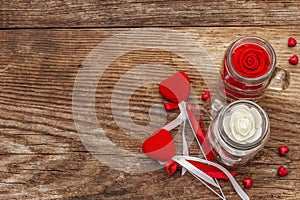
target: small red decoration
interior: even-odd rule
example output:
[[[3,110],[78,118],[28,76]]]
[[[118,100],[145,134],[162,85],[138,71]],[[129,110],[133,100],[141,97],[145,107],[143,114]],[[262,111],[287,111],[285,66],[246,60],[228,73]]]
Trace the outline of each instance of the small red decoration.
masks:
[[[205,91],[202,95],[201,98],[202,96],[202,100],[206,101],[210,99],[211,97],[210,92],[209,91]]]
[[[289,171],[288,173],[288,170],[285,169],[284,166],[280,166],[278,169],[278,175],[280,176],[284,176],[288,175]]]
[[[165,166],[165,170],[166,172],[169,176],[175,173],[178,167],[178,163],[172,160],[168,160],[167,162],[166,160]]]
[[[285,156],[289,150],[290,149],[286,146],[280,146],[279,148],[279,152],[281,156]]]
[[[289,47],[293,47],[296,46],[297,42],[295,38],[291,37],[288,39],[288,45]]]
[[[177,103],[167,102],[168,103],[164,103],[164,106],[167,111],[172,110],[180,108],[179,107]]]
[[[290,64],[295,65],[298,63],[298,56],[296,55],[294,55],[288,60]]]
[[[246,189],[247,188],[248,189],[252,186],[253,182],[252,178],[243,178],[242,182],[244,183]]]
[[[143,152],[149,157],[155,160],[164,161],[170,160],[175,154],[175,147],[174,142],[172,136],[169,131],[168,131],[164,129],[159,129],[161,130],[156,131],[153,135],[146,140],[144,142],[142,146]]]

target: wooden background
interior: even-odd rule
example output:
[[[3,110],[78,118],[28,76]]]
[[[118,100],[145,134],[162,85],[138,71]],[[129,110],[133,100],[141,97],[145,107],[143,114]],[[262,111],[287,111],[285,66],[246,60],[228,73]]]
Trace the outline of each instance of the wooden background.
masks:
[[[240,0],[212,1],[158,0],[152,1],[118,0],[82,0],[62,1],[52,0],[46,1],[13,0],[1,1],[0,8],[0,182],[0,199],[181,199],[219,199],[189,174],[181,177],[179,172],[170,178],[161,170],[134,175],[111,169],[92,156],[82,143],[76,130],[72,113],[72,95],[74,81],[83,61],[96,46],[106,39],[129,28],[142,27],[167,27],[177,30],[201,43],[216,65],[220,66],[223,55],[228,45],[241,36],[253,35],[262,37],[269,41],[277,53],[277,65],[291,72],[291,85],[285,92],[268,91],[264,99],[258,103],[268,112],[271,123],[271,139],[260,155],[248,164],[238,168],[239,174],[236,178],[240,184],[243,177],[250,176],[254,181],[253,187],[246,191],[252,199],[300,199],[300,135],[300,66],[290,66],[287,61],[292,54],[300,54],[300,44],[293,48],[287,48],[287,37],[294,36],[300,43],[300,2],[287,0],[268,0],[258,1]],[[112,89],[122,74],[132,66],[146,63],[159,63],[167,65],[176,70],[185,70],[192,78],[192,85],[198,97],[207,87],[201,84],[202,76],[194,72],[192,67],[184,65],[183,59],[175,55],[157,50],[147,50],[138,52],[131,52],[110,65],[104,76],[105,85],[97,89],[97,98],[110,102]],[[120,147],[135,152],[141,152],[141,141],[122,133],[112,120],[110,108],[98,106],[97,111],[100,124],[104,125],[109,138]],[[148,109],[151,104],[165,102],[158,93],[156,85],[139,89],[131,102],[132,109],[130,114],[134,122],[147,125]],[[228,199],[239,199],[228,182],[220,181]],[[291,173],[285,177],[277,177],[276,172],[279,165],[284,165]],[[289,145],[290,151],[286,157],[277,156],[279,145]],[[169,117],[177,116],[174,111]]]

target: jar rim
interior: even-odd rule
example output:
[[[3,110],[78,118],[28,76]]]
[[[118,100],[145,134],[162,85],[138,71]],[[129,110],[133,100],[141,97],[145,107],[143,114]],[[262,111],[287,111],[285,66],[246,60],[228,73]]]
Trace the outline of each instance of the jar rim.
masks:
[[[226,63],[230,66],[228,70],[235,76],[239,79],[241,80],[245,80],[251,83],[258,83],[267,79],[275,70],[276,59],[276,55],[274,50],[272,46],[265,40],[259,37],[253,36],[246,36],[238,39],[229,46],[226,55]],[[270,52],[270,54],[268,53],[269,54],[271,58],[270,61],[271,61],[270,66],[267,73],[266,73],[262,76],[254,78],[251,78],[243,76],[237,72],[232,63],[232,61],[231,56],[234,50],[238,47],[240,43],[248,40],[254,40],[266,46],[268,52]]]
[[[219,118],[218,121],[223,122],[225,113],[231,108],[237,104],[249,104],[257,109],[262,115],[265,120],[263,131],[262,135],[256,140],[251,143],[241,144],[234,141],[225,133],[223,125],[222,125],[218,127],[220,134],[221,137],[226,144],[234,148],[242,150],[250,150],[255,148],[259,146],[262,142],[268,136],[269,132],[269,119],[267,114],[257,103],[247,100],[243,100],[238,100],[233,102],[229,104],[220,111],[218,118]]]

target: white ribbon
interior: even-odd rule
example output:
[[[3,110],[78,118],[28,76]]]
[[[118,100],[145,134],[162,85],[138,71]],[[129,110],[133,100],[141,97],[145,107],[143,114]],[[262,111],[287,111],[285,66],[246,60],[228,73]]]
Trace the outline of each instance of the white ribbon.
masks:
[[[202,176],[204,172],[195,167],[193,168],[189,166],[192,165],[188,162],[186,161],[189,160],[194,161],[210,165],[215,167],[224,172],[229,179],[236,192],[241,198],[243,200],[248,200],[250,199],[248,196],[239,185],[234,178],[228,171],[227,169],[220,165],[216,163],[206,160],[198,158],[187,156],[175,156],[171,159],[177,162],[184,167],[191,173],[196,175],[201,179],[211,184],[211,180],[207,179],[207,177],[206,176]],[[213,185],[219,188],[219,186],[215,183],[211,185]],[[199,172],[201,171],[202,173]],[[211,177],[210,178],[213,180]]]
[[[189,154],[187,140],[186,142],[185,129],[186,121],[189,117],[186,110],[186,103],[187,102],[183,101],[178,104],[180,111],[180,113],[177,118],[170,122],[162,128],[169,131],[175,128],[181,124],[183,121],[182,136],[182,152],[184,156],[188,156]],[[186,172],[186,170],[183,166],[182,169],[182,174],[180,175],[184,175]],[[160,164],[164,165],[165,163],[166,162],[161,162],[159,161]]]
[[[187,102],[182,101],[182,102],[178,104],[178,105],[180,109],[180,113],[177,117],[177,118],[165,125],[162,129],[169,131],[175,128],[181,124],[183,122],[184,122],[183,133],[182,137],[183,141],[183,149],[184,155],[188,156],[189,155],[184,152],[188,152],[188,148],[187,143],[185,137],[185,130],[184,132],[185,126],[185,122],[188,117],[186,110],[185,103]],[[166,162],[158,161],[160,165],[165,165]],[[183,173],[182,176],[185,172],[184,171],[184,168],[181,169],[183,170],[182,173]]]
[[[189,153],[188,146],[185,134],[185,131],[186,121],[189,117],[187,113],[186,106],[186,102],[182,101],[184,102],[182,102],[178,104],[180,111],[183,115],[185,119],[183,122],[182,133],[182,152],[183,156],[189,156]],[[187,171],[186,168],[182,167],[182,171],[181,175],[183,176],[186,172]]]
[[[181,157],[178,157],[176,156],[171,159],[175,161],[183,167],[188,171],[191,172],[206,182],[216,187],[220,187],[215,183],[214,179],[209,176],[202,171],[200,170],[196,167]],[[186,157],[190,157],[188,156],[183,156]]]
[[[186,140],[185,131],[186,119],[183,123],[182,134],[182,149],[183,147],[182,151],[184,152],[182,152],[183,156],[188,156],[189,154],[187,141]],[[183,176],[186,172],[187,170],[183,167],[182,166],[182,171],[181,175]]]
[[[179,110],[181,111],[179,115],[178,114],[177,118],[170,122],[162,128],[164,129],[168,131],[169,131],[175,128],[181,124],[182,122],[186,120],[188,116],[185,114],[187,113],[182,111],[184,110]],[[182,102],[178,105],[185,103],[186,102]]]

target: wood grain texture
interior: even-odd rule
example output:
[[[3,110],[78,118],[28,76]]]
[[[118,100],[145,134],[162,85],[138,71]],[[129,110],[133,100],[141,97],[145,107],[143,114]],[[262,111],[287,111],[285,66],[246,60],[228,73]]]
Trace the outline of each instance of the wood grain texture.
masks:
[[[127,29],[92,29],[74,30],[58,29],[42,30],[0,30],[0,87],[1,91],[0,98],[0,199],[158,199],[218,199],[198,181],[188,174],[180,178],[180,172],[169,178],[162,169],[135,175],[114,170],[100,162],[88,152],[80,139],[75,126],[72,113],[72,96],[74,81],[83,61],[92,49],[106,39]],[[239,174],[236,179],[240,184],[243,177],[250,176],[254,179],[254,186],[247,192],[252,199],[300,199],[300,156],[300,99],[300,66],[290,66],[287,60],[291,55],[300,51],[299,47],[287,48],[287,38],[292,35],[300,39],[299,27],[281,27],[257,28],[252,27],[234,28],[184,28],[176,30],[201,43],[216,65],[220,66],[223,55],[228,45],[240,36],[255,35],[267,39],[273,46],[277,54],[277,65],[291,72],[291,85],[285,92],[268,91],[264,99],[259,102],[268,113],[271,123],[271,139],[258,157],[246,165],[238,168]],[[198,97],[207,88],[203,81],[203,77],[187,64],[185,59],[171,52],[162,51],[158,49],[147,49],[128,53],[122,56],[110,65],[101,78],[102,84],[97,87],[97,116],[108,137],[121,148],[133,152],[141,152],[142,140],[126,134],[114,123],[109,105],[113,88],[122,75],[127,71],[142,64],[157,63],[164,64],[176,70],[184,70],[191,76],[193,89]],[[130,101],[131,117],[136,124],[147,125],[149,107],[153,104],[165,102],[158,93],[156,85],[146,85],[137,90]],[[238,198],[228,182],[220,181],[229,200]],[[275,172],[281,164],[291,171],[287,177],[278,177]],[[290,151],[286,157],[277,156],[279,145],[289,145]],[[168,113],[168,119],[175,118],[176,112]],[[111,48],[118,50],[118,44],[112,44]],[[139,76],[130,83],[135,85]],[[124,102],[119,99],[120,109]],[[193,145],[193,153],[198,151]],[[127,92],[125,84],[124,95]]]
[[[194,0],[190,1],[180,0],[152,0],[148,1],[144,0],[112,0],[103,0],[99,1],[95,0],[66,0],[60,1],[52,0],[43,2],[36,0],[13,0],[9,1],[2,1],[0,7],[0,28],[22,28],[59,27],[63,28],[68,27],[130,27],[153,26],[236,26],[263,25],[261,26],[276,25],[298,25],[300,20],[300,5],[299,1],[280,0],[265,0],[261,1],[257,0],[232,0],[220,1],[216,0],[210,1],[200,1]]]

